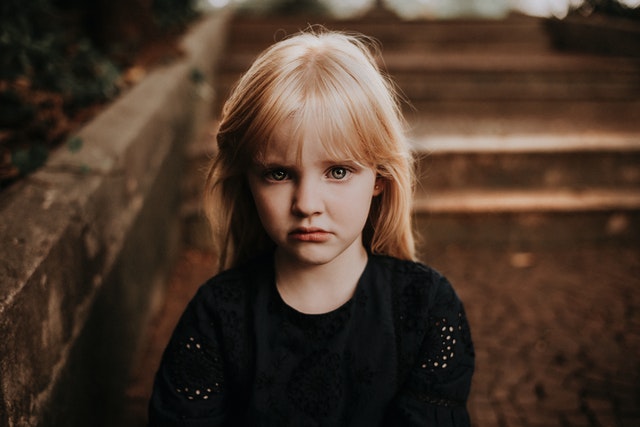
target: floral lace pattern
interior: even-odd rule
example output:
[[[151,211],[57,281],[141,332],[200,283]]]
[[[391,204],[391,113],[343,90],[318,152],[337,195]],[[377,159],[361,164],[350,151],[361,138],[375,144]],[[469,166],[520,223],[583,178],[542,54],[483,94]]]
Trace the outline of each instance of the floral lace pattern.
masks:
[[[324,418],[330,413],[331,409],[337,406],[343,397],[344,391],[343,379],[340,374],[341,356],[326,350],[312,353],[294,370],[289,380],[287,388],[287,397],[294,405],[313,418]]]
[[[445,317],[430,316],[428,321],[429,325],[428,331],[425,337],[425,347],[422,358],[420,362],[420,366],[423,370],[427,370],[431,374],[435,374],[439,371],[443,371],[455,366],[456,359],[460,356],[459,352],[465,352],[466,358],[473,358],[473,346],[472,346],[469,326],[464,311],[459,307],[454,307],[459,311],[449,318]]]
[[[184,396],[188,400],[208,400],[212,395],[221,393],[224,386],[224,381],[222,360],[217,350],[209,343],[195,337],[191,336],[177,343],[173,353],[173,357],[170,367],[170,374],[177,394]]]

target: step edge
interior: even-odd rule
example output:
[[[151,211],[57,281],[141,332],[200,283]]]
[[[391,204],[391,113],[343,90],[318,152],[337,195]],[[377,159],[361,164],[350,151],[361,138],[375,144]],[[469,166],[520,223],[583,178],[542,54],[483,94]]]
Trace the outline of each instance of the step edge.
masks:
[[[454,213],[485,213],[566,212],[598,212],[621,211],[640,211],[640,192],[632,190],[597,190],[575,191],[564,190],[546,191],[454,191],[443,194],[418,194],[414,197],[413,208],[414,213],[433,213],[437,214]]]
[[[497,135],[415,135],[409,137],[410,144],[414,152],[430,154],[461,153],[480,153],[493,152],[502,153],[556,152],[631,151],[640,151],[640,130],[636,133],[593,133],[583,134],[569,131],[566,135],[552,134],[519,134]]]

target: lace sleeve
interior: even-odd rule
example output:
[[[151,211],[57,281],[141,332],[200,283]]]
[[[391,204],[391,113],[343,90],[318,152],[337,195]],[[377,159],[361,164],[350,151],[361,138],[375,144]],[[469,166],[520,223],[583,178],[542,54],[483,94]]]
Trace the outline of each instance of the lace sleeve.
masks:
[[[179,322],[164,353],[160,367],[156,375],[153,391],[149,407],[149,427],[181,426],[188,427],[222,425],[224,417],[224,406],[225,384],[223,363],[210,311],[200,291],[186,309]]]
[[[418,359],[409,374],[406,382],[392,405],[390,416],[393,425],[412,426],[436,425],[440,427],[461,427],[470,425],[466,404],[469,393],[474,366],[474,352],[469,327],[462,303],[449,283],[443,278],[434,286],[428,307],[428,313],[425,319],[427,323]]]

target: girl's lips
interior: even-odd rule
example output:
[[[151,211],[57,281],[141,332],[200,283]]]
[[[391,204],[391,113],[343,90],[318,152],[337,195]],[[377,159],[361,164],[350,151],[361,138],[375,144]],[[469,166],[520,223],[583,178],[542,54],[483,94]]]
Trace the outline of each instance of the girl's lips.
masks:
[[[324,230],[320,229],[310,229],[300,228],[296,229],[289,233],[290,238],[298,241],[307,242],[315,242],[319,243],[326,242],[330,237],[330,233]]]

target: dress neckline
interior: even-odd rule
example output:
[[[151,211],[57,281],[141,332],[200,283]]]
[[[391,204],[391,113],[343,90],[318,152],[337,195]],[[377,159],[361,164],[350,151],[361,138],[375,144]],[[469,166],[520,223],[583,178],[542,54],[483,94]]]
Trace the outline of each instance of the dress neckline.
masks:
[[[362,292],[362,288],[370,273],[372,261],[372,256],[368,252],[367,261],[365,267],[357,282],[353,295],[345,302],[341,305],[329,311],[322,313],[305,313],[298,310],[286,303],[278,291],[275,276],[275,269],[272,261],[272,267],[270,285],[270,289],[278,306],[287,314],[295,318],[311,321],[315,320],[320,321],[342,315],[343,313],[347,311],[354,305],[354,301],[358,299],[358,295]]]

